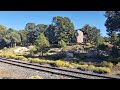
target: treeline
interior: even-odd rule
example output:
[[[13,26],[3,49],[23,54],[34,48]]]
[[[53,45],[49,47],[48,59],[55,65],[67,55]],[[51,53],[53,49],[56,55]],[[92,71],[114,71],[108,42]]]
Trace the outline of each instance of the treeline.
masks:
[[[46,37],[50,44],[50,45],[59,44],[57,43],[61,41],[61,40],[67,44],[71,43],[75,43],[76,41],[75,30],[74,25],[70,19],[66,17],[56,16],[57,17],[53,17],[52,22],[51,24],[47,25],[43,24],[39,24],[37,25],[34,23],[27,23],[24,28],[24,30],[18,30],[10,29],[12,28],[7,29],[4,26],[0,25],[0,48],[9,47],[21,46],[25,46],[34,45],[36,40],[39,36],[41,33]],[[84,37],[84,42],[86,43],[88,42],[93,44],[97,44],[97,45],[101,43],[102,41],[103,43],[103,38],[100,33],[100,29],[97,29],[97,27],[91,26],[88,24],[85,25],[81,28],[80,28],[84,33],[85,39]]]
[[[110,42],[113,46],[111,55],[115,58],[120,57],[120,11],[106,11],[105,14],[106,19],[107,18],[105,22],[106,29],[108,36],[109,37],[105,39]]]

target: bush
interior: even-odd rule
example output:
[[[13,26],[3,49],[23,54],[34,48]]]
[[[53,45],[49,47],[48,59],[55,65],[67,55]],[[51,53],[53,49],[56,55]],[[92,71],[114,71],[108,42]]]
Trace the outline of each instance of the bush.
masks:
[[[53,55],[49,58],[51,58],[55,60],[59,60],[64,58],[65,57],[67,56],[63,53],[59,53],[54,55]]]
[[[119,61],[120,63],[120,57],[117,58],[109,57],[107,61],[117,64]]]
[[[55,62],[50,60],[45,60],[37,58],[33,58],[32,60],[32,58],[28,58],[29,61],[33,63],[37,63],[44,64],[44,63],[49,64],[53,64]]]
[[[86,43],[86,46],[91,46],[91,44],[90,43]]]
[[[88,65],[87,64],[85,65],[79,65],[78,64],[77,69],[84,70],[82,71],[88,70]]]
[[[23,56],[17,56],[16,59],[23,60],[23,61],[28,60],[28,59]]]
[[[71,67],[71,64],[69,62],[61,61],[62,60],[58,60],[56,61],[55,61],[54,65],[58,67]]]
[[[104,61],[99,64],[103,67],[112,67],[113,65],[113,63]]]
[[[81,58],[73,58],[73,60],[71,61],[78,63],[81,61]]]
[[[24,57],[25,58],[23,58],[20,60],[27,61],[28,61],[28,59]]]
[[[97,49],[100,50],[106,51],[108,49],[108,45],[103,44],[99,44],[101,45],[98,45]]]
[[[79,65],[80,64],[71,63],[71,65],[77,68]]]
[[[62,48],[65,48],[67,46],[65,42],[62,40],[61,39],[58,43],[58,46]]]
[[[30,55],[33,55],[37,50],[35,46],[30,46],[28,47],[30,51]]]
[[[29,60],[31,64],[33,59],[34,58],[28,58],[28,62]]]
[[[16,55],[12,54],[8,55],[8,58],[15,59]]]
[[[119,61],[116,65],[116,66],[120,67],[120,63]]]
[[[14,58],[17,56],[11,53],[5,53],[0,55],[2,57],[14,59]]]
[[[39,63],[40,61],[40,59],[38,58],[34,58],[30,60],[32,63]]]
[[[47,60],[43,60],[42,59],[43,63],[51,64],[55,63],[55,61]]]
[[[97,67],[92,71],[96,73],[103,74],[110,73],[111,72],[110,68],[104,67]]]
[[[34,59],[32,58],[28,58],[29,61],[32,61]]]
[[[86,63],[82,61],[80,61],[79,64],[82,65],[86,65]]]
[[[88,68],[89,70],[93,71],[96,67],[93,65],[89,65]]]
[[[120,57],[120,51],[118,47],[114,46],[112,48],[111,55],[114,57]]]

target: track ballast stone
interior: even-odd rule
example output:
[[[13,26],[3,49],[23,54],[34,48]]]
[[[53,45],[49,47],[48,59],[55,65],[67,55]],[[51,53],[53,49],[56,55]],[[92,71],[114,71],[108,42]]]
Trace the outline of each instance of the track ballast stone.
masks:
[[[4,63],[0,62],[0,67],[1,67],[5,68],[11,72],[16,73],[17,77],[16,75],[17,78],[14,79],[27,79],[32,76],[39,76],[43,78],[44,79],[72,79],[74,78],[70,78],[65,76],[60,75],[62,76],[53,74],[40,71],[29,69],[28,69],[21,67],[17,66]]]

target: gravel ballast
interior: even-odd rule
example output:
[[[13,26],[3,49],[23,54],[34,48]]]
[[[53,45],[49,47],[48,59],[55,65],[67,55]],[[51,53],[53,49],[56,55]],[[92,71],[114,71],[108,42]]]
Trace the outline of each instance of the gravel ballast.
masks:
[[[40,71],[29,69],[28,69],[21,67],[8,64],[0,62],[0,67],[2,67],[6,69],[10,72],[15,73],[15,76],[13,77],[10,76],[10,80],[11,78],[16,79],[27,79],[32,76],[39,76],[43,78],[44,79],[72,79],[74,78],[65,77],[67,76],[57,75],[53,74]],[[0,78],[2,78],[1,76]]]

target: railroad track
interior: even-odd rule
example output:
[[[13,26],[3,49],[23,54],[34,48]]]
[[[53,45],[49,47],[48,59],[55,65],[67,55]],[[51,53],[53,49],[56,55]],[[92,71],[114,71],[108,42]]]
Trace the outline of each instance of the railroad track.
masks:
[[[92,74],[88,73],[82,73],[84,72],[70,70],[58,68],[56,67],[45,66],[32,63],[27,63],[29,62],[22,61],[11,59],[1,58],[0,56],[0,62],[9,64],[22,67],[29,69],[31,69],[41,71],[46,72],[54,74],[61,75],[73,78],[82,79],[120,79],[120,78],[116,77],[113,77],[105,75]]]

